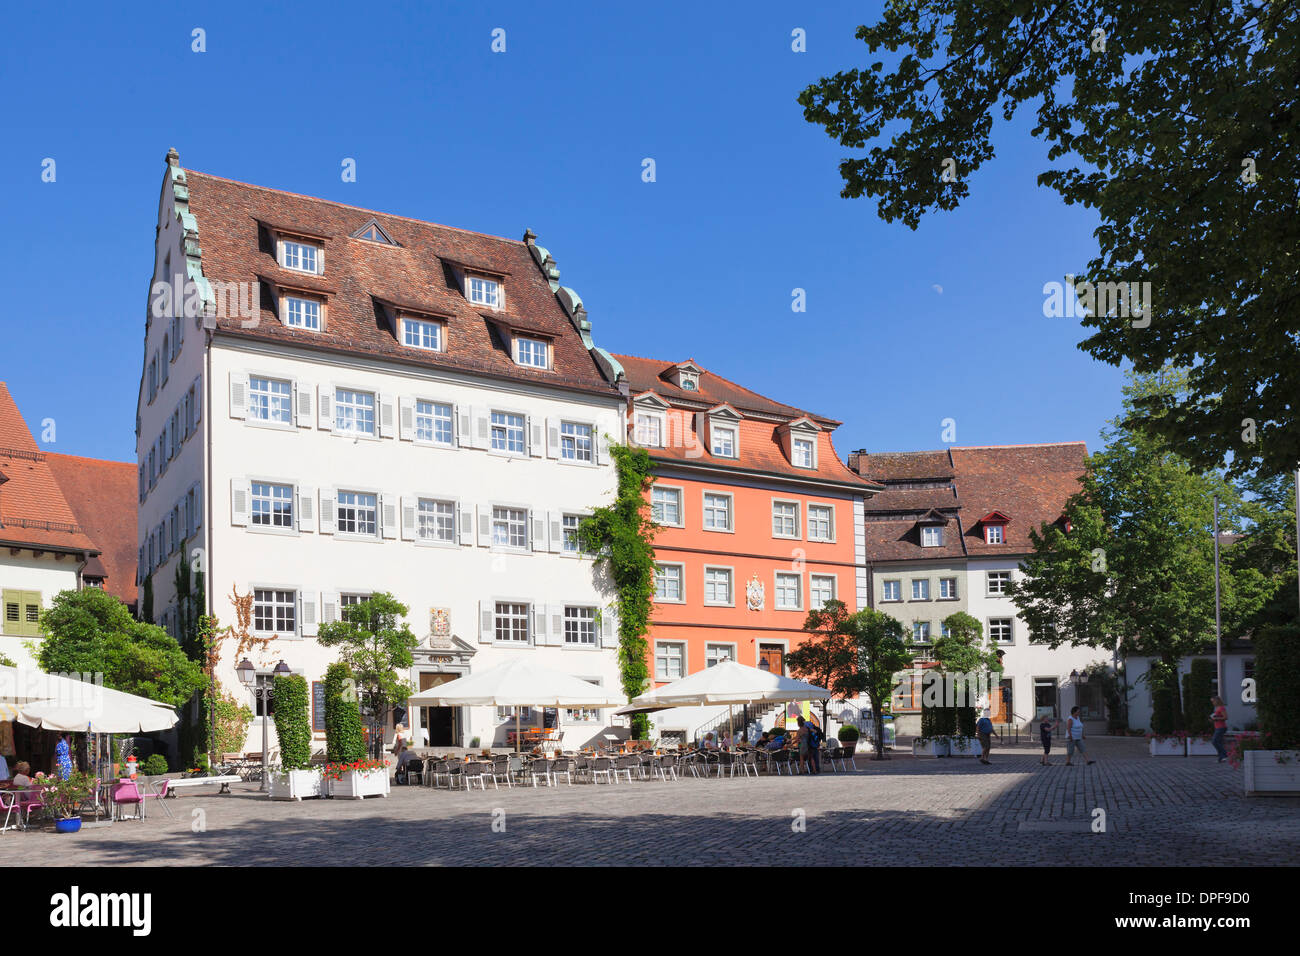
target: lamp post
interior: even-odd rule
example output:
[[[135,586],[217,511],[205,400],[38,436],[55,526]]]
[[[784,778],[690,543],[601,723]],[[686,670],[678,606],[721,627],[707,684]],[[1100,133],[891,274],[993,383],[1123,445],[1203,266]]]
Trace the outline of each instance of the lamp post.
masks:
[[[269,792],[268,741],[267,721],[268,717],[268,704],[273,701],[273,680],[259,680],[253,664],[246,657],[235,669],[241,683],[247,688],[251,689],[260,704],[262,728],[262,746],[261,750],[262,766],[260,791]],[[271,676],[291,674],[290,669],[282,659],[276,666]]]
[[[1221,693],[1223,686],[1222,655],[1220,598],[1220,552],[1219,529],[1219,501],[1216,493],[1213,497],[1214,516],[1213,521],[1214,549],[1215,581],[1215,621],[1216,643],[1216,685],[1220,690],[1215,693]]]

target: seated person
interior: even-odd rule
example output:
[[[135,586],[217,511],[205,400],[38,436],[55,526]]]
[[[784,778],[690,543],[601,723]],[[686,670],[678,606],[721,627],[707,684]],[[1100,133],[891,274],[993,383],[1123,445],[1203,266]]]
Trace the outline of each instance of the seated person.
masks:
[[[0,754],[0,782],[9,780],[11,775],[6,758],[3,754]]]
[[[707,732],[701,744],[701,749],[706,750],[718,750],[718,745],[712,732]]]
[[[786,744],[786,737],[783,732],[777,736],[773,737],[770,742],[766,745],[766,749],[770,751],[777,751],[783,749]]]
[[[34,785],[34,779],[30,776],[31,770],[30,764],[25,761],[20,761],[15,766],[15,775],[12,781],[13,787],[30,787]]]
[[[754,748],[761,749],[766,748],[771,739],[770,733],[764,730],[754,744]]]

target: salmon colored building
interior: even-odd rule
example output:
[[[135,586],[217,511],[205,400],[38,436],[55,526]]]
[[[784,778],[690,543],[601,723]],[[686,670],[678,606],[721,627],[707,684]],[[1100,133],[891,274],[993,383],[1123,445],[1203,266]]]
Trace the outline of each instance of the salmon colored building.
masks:
[[[714,374],[690,361],[676,363],[619,355],[629,389],[629,433],[631,441],[647,449],[656,467],[650,505],[656,523],[656,594],[648,638],[655,687],[726,659],[785,673],[785,655],[804,639],[803,625],[809,609],[835,597],[855,610],[867,605],[866,558],[860,533],[864,501],[880,486],[850,471],[835,453],[831,434],[840,422],[774,401]]]

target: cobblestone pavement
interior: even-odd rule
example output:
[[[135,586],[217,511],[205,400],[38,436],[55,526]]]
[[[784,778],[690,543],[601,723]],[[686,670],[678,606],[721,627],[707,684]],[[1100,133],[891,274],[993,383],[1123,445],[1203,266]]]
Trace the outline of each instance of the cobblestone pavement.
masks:
[[[399,787],[386,799],[273,802],[257,794],[254,785],[237,785],[232,795],[186,795],[167,802],[175,818],[151,805],[148,819],[63,836],[39,831],[0,833],[0,864],[121,865],[460,865],[893,864],[1276,865],[1300,862],[1300,798],[1244,798],[1241,773],[1210,758],[1153,758],[1146,755],[1144,741],[1092,740],[1095,765],[1064,767],[1062,754],[1046,769],[1029,748],[995,750],[991,767],[969,759],[922,759],[899,755],[887,762],[859,761],[860,772],[835,775],[642,782],[458,792]],[[1105,832],[1092,832],[1096,809],[1105,811]]]

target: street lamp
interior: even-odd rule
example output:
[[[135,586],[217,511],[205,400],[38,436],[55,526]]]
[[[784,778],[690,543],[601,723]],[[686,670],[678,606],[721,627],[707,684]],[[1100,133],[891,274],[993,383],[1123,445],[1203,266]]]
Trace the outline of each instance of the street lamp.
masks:
[[[261,703],[260,709],[262,713],[262,756],[261,791],[265,792],[269,791],[268,766],[268,733],[267,728],[268,704],[273,701],[273,684],[271,680],[258,680],[254,665],[246,657],[235,669],[241,684],[252,690],[256,699]],[[286,676],[292,671],[282,659],[274,669],[271,676]]]

